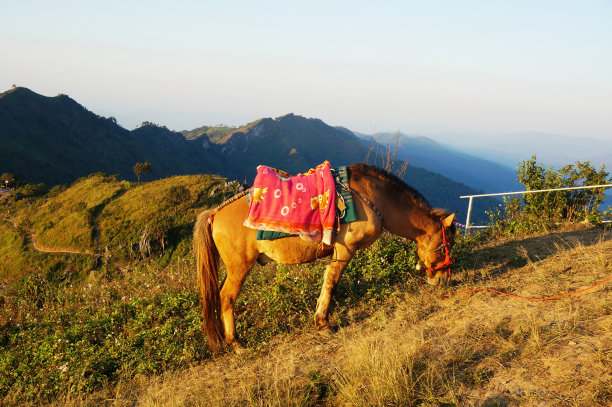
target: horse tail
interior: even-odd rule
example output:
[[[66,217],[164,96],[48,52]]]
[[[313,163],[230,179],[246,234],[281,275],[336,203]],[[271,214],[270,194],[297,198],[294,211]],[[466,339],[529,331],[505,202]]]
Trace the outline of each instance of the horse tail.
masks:
[[[221,317],[221,306],[218,277],[218,266],[219,254],[212,236],[212,223],[215,210],[209,210],[199,214],[194,230],[194,246],[200,295],[202,306],[204,328],[210,344],[213,350],[218,350],[224,341],[224,329]]]

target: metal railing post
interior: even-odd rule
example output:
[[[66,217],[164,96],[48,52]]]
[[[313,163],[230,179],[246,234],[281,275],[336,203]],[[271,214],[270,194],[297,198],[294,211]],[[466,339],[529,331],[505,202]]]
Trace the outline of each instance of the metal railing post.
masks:
[[[465,235],[467,235],[470,227],[470,219],[472,207],[473,198],[475,197],[471,196],[470,195],[469,200],[467,214],[465,228]]]

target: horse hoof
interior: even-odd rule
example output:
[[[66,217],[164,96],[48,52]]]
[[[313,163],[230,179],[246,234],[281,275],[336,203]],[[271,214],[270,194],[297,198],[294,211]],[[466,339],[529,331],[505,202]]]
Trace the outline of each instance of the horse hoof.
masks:
[[[318,329],[317,332],[319,335],[326,336],[330,336],[336,333],[337,331],[337,329],[335,329],[329,326],[325,326]]]
[[[235,353],[239,355],[242,354],[244,354],[247,350],[247,349],[242,343],[238,341],[234,341],[233,343],[232,341],[232,346]]]

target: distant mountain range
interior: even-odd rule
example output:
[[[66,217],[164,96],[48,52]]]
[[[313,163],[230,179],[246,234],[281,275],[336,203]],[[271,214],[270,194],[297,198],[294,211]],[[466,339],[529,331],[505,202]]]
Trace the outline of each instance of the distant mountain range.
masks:
[[[372,135],[358,134],[363,146],[374,146],[371,155],[384,155],[388,148],[378,148],[375,143],[383,147],[390,147],[393,152],[397,146],[397,159],[407,161],[410,165],[425,168],[457,181],[487,192],[504,192],[523,189],[521,185],[516,181],[516,172],[508,167],[470,155],[442,145],[429,138],[420,136],[410,136],[399,133],[379,133]]]
[[[117,124],[115,118],[99,116],[88,110],[66,95],[45,97],[25,88],[14,88],[0,95],[0,173],[11,172],[30,182],[43,182],[49,185],[70,183],[93,172],[119,174],[123,179],[136,180],[132,167],[137,162],[151,162],[153,173],[142,176],[145,181],[174,175],[204,173],[218,174],[231,179],[252,182],[257,164],[265,164],[293,173],[302,172],[327,159],[334,167],[364,161],[374,138],[382,144],[391,142],[390,136],[382,134],[358,137],[348,129],[331,127],[320,120],[289,114],[275,119],[263,118],[240,128],[204,126],[190,131],[176,132],[149,122],[132,131],[127,130]],[[495,164],[441,146],[428,139],[402,136],[400,140],[398,158],[410,162],[405,174],[406,182],[422,192],[432,205],[458,210],[460,219],[464,219],[467,202],[458,196],[479,193],[483,189],[495,188],[490,177],[499,177],[499,183],[508,182],[510,170],[505,171]],[[497,200],[475,200],[475,213],[484,214],[484,209],[497,204]],[[375,160],[370,153],[370,164]]]
[[[528,159],[536,155],[539,162],[546,166],[559,167],[579,161],[588,161],[597,168],[603,163],[608,169],[612,168],[612,141],[585,137],[569,137],[561,135],[538,132],[525,132],[486,137],[482,136],[440,136],[438,140],[454,148],[469,152],[474,155],[498,162],[513,169],[517,167],[520,161]]]

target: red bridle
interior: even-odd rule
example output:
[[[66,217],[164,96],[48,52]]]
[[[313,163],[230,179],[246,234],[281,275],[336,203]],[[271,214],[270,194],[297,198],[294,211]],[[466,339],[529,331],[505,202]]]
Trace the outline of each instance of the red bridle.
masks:
[[[437,232],[437,231],[433,234],[431,239],[428,245],[425,250],[425,254],[441,250],[444,250],[445,257],[445,261],[440,265],[436,267],[429,267],[425,272],[431,272],[441,270],[447,268],[449,277],[451,273],[450,267],[454,262],[456,260],[450,257],[450,248],[451,244],[447,241],[444,223],[444,218],[440,218],[440,224],[442,236],[442,245],[436,249],[428,251],[427,249],[433,240],[433,238]]]

